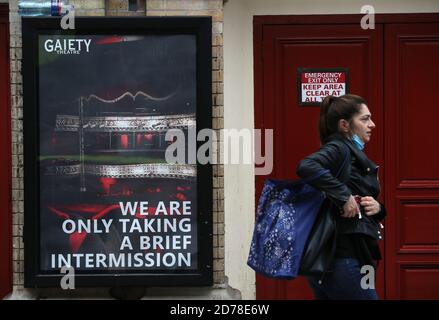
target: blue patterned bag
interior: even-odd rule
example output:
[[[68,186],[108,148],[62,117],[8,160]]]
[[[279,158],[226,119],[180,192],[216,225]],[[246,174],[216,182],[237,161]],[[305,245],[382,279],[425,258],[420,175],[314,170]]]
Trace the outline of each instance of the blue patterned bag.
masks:
[[[292,279],[297,277],[300,265],[300,260],[308,236],[319,212],[322,203],[325,198],[324,193],[305,183],[311,179],[293,181],[275,180],[267,179],[264,185],[257,209],[256,221],[247,264],[257,272],[269,277]],[[319,172],[319,176],[330,170]]]
[[[320,210],[325,197],[324,193],[312,187],[307,183],[330,171],[322,170],[316,174],[307,178],[294,181],[276,180],[266,179],[258,204],[254,231],[247,264],[258,273],[271,278],[286,279],[295,279],[298,275],[302,256],[308,237]],[[339,176],[347,161],[348,154],[337,174]]]

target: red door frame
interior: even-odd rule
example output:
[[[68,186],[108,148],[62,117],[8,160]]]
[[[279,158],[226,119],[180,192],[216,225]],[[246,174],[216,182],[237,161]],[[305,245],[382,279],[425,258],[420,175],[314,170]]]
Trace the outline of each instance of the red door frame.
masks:
[[[0,38],[5,40],[6,46],[0,43],[0,70],[4,70],[0,75],[0,112],[2,116],[0,119],[0,135],[3,148],[0,153],[0,163],[2,164],[0,170],[0,202],[2,206],[0,213],[0,300],[12,291],[12,221],[11,198],[11,125],[10,108],[11,104],[10,95],[10,67],[9,44],[9,7],[7,3],[5,4],[0,4],[0,30],[3,34]]]
[[[253,21],[253,38],[254,60],[254,121],[255,129],[265,129],[264,116],[264,96],[263,61],[263,32],[264,26],[271,25],[310,25],[333,24],[359,24],[364,15],[351,14],[345,15],[290,15],[268,16],[254,16]],[[375,24],[408,23],[422,23],[435,22],[439,21],[439,13],[410,13],[406,14],[375,14]],[[257,206],[257,202],[262,189],[263,184],[266,177],[255,175],[255,206]],[[273,290],[267,295],[281,299],[282,299],[284,294],[281,286],[276,286],[273,288],[266,288]],[[385,202],[389,201],[392,195],[385,193]],[[383,90],[382,104],[386,101],[386,92]],[[393,249],[387,246],[391,243],[386,243],[385,251]],[[386,270],[385,272],[387,280],[390,270]],[[257,299],[262,295],[256,290]],[[265,291],[264,298],[267,296]],[[386,282],[391,280],[389,278]]]

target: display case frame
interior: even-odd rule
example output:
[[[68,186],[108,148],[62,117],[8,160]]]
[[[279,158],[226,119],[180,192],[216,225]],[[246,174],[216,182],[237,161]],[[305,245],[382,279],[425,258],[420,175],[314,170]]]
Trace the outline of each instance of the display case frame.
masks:
[[[40,115],[44,106],[40,106],[41,96],[48,93],[41,92],[39,61],[39,50],[41,46],[38,36],[61,36],[78,37],[90,35],[101,36],[110,36],[117,35],[137,37],[163,37],[175,35],[190,35],[195,37],[195,80],[194,87],[196,98],[195,117],[197,134],[201,129],[212,129],[212,17],[131,17],[76,17],[74,30],[63,30],[60,26],[60,18],[52,17],[43,18],[22,18],[23,44],[23,82],[24,168],[24,233],[25,255],[25,287],[60,287],[63,274],[60,270],[48,272],[41,267],[42,252],[41,239],[45,221],[41,219],[42,180],[42,174],[40,168],[40,158],[42,138]],[[102,267],[98,270],[79,270],[74,273],[75,287],[153,286],[210,286],[213,282],[213,231],[212,206],[213,200],[212,163],[200,164],[197,160],[195,181],[196,187],[196,244],[196,253],[197,268],[188,270],[176,268],[166,269],[152,269],[144,268],[133,270],[106,270]],[[196,141],[197,149],[205,142]],[[127,89],[133,95],[139,91]],[[78,126],[82,128],[83,122]]]

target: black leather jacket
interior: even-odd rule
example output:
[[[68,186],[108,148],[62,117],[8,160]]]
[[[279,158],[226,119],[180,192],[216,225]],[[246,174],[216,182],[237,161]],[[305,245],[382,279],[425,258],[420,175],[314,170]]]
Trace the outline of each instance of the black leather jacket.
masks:
[[[380,191],[380,185],[378,177],[378,166],[367,157],[364,152],[357,149],[351,140],[337,134],[329,142],[322,146],[320,150],[308,156],[301,161],[297,168],[297,175],[302,178],[307,177],[323,169],[330,169],[329,173],[323,175],[308,183],[312,186],[324,192],[329,199],[336,205],[332,207],[332,212],[336,218],[337,234],[360,234],[368,236],[369,240],[377,240],[381,239],[381,224],[378,222],[385,217],[386,213],[384,206],[381,203],[381,210],[378,214],[371,216],[367,216],[362,209],[362,220],[357,217],[351,218],[345,218],[341,217],[340,210],[351,195],[370,196],[376,199],[379,195]],[[345,158],[348,151],[348,165],[343,170],[339,178],[335,177]]]

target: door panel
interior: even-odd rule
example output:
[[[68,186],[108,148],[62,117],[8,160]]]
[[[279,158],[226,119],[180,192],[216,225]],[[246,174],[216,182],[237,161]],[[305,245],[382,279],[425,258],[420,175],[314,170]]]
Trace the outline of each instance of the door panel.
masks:
[[[11,206],[11,160],[10,151],[11,147],[10,132],[10,109],[9,54],[9,29],[8,16],[9,12],[7,4],[0,4],[0,115],[0,133],[2,148],[0,155],[0,162],[3,166],[0,166],[0,202],[2,206],[0,213],[0,300],[12,290],[12,244],[11,233],[12,229]]]
[[[400,266],[400,298],[413,300],[416,299],[437,299],[439,296],[439,270],[437,265],[428,266],[428,264],[424,264],[423,266],[418,266],[411,264],[406,265],[402,264]]]
[[[401,201],[399,205],[399,210],[397,210],[401,217],[400,240],[398,247],[400,253],[404,253],[404,251],[408,253],[412,250],[419,250],[421,246],[425,252],[428,249],[439,253],[439,231],[439,203],[433,203],[414,201]],[[424,202],[427,199],[423,199]]]
[[[262,32],[262,74],[255,72],[263,81],[263,99],[262,108],[263,128],[274,128],[274,168],[270,177],[276,179],[296,179],[295,170],[299,160],[319,148],[318,122],[319,106],[299,106],[297,95],[297,68],[331,68],[348,67],[350,75],[349,91],[364,97],[367,101],[377,127],[371,142],[367,147],[367,152],[371,159],[380,164],[383,160],[382,134],[384,125],[382,119],[382,25],[377,25],[375,30],[363,30],[356,24],[342,24],[338,25],[264,25]],[[275,281],[257,276],[257,299],[307,299],[312,298],[312,294],[303,278],[292,281]],[[378,293],[382,298],[384,293],[384,265],[380,264],[378,278]],[[257,199],[259,195],[264,177],[256,177]]]
[[[386,202],[390,214],[387,220],[387,232],[392,235],[386,243],[387,283],[387,297],[394,299],[439,299],[439,293],[439,160],[438,135],[437,130],[439,115],[437,100],[437,89],[439,69],[439,23],[413,23],[385,25],[385,106],[386,130],[385,140],[386,148]]]

